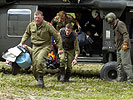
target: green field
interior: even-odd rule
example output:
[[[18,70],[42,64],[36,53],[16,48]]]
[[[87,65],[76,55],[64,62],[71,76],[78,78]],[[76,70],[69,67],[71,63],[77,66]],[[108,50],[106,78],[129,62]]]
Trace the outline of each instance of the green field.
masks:
[[[57,81],[56,70],[55,72],[48,70],[46,70],[47,74],[44,77],[46,89],[39,89],[35,87],[36,83],[33,76],[32,77],[31,71],[26,72],[22,70],[20,74],[14,76],[10,74],[9,75],[10,69],[10,67],[1,62],[0,65],[0,100],[78,100],[97,99],[108,99],[110,100],[133,99],[133,86],[130,85],[126,82],[109,82],[105,80],[101,80],[99,74],[99,72],[103,65],[91,64],[85,65],[77,65],[73,67],[72,77],[70,78],[70,82],[63,83]]]

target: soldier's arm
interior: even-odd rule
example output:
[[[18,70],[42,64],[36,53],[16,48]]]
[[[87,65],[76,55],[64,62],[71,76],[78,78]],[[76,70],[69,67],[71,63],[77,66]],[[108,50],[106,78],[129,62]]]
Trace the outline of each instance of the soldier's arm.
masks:
[[[49,25],[49,31],[51,35],[52,36],[53,36],[57,44],[58,48],[58,50],[62,50],[63,48],[62,49],[62,44],[59,32],[51,25]]]
[[[28,27],[27,27],[25,32],[21,40],[20,44],[24,44],[27,39],[28,41],[28,37],[29,38],[31,33],[30,32],[30,26],[28,24]]]
[[[127,31],[126,25],[123,23],[122,22],[119,26],[119,30],[120,32],[123,36],[123,43],[126,43],[124,42],[128,43],[129,39],[129,33]]]
[[[77,25],[78,29],[81,28],[81,27],[78,21],[76,19],[75,20],[73,16],[69,16],[69,17],[73,23],[75,23]]]
[[[75,22],[79,30],[81,27],[78,21],[76,19],[76,22]]]
[[[75,59],[77,59],[80,52],[78,39],[76,35],[76,38],[74,42],[74,46],[75,54]]]
[[[72,66],[73,66],[78,63],[77,62],[78,56],[80,51],[78,41],[77,36],[74,42],[74,46],[75,54],[74,60],[72,62]]]
[[[56,23],[57,17],[58,16],[54,17],[51,21],[51,23],[52,25]]]

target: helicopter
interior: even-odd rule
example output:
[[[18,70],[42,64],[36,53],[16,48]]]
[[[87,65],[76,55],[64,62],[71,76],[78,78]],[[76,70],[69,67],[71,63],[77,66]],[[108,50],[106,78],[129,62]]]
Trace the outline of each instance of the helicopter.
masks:
[[[80,11],[84,13],[86,18],[87,18],[94,23],[93,20],[93,15],[95,17],[97,14],[97,12],[91,13],[94,11],[98,11],[98,13],[101,19],[102,19],[101,24],[102,25],[101,32],[101,41],[98,36],[94,36],[93,53],[97,56],[92,57],[87,57],[87,60],[90,61],[93,59],[94,62],[98,62],[103,63],[105,64],[100,72],[100,76],[105,79],[109,81],[115,80],[117,77],[117,72],[115,67],[116,65],[116,49],[114,45],[114,35],[112,27],[104,20],[105,15],[110,12],[114,12],[117,16],[118,18],[126,23],[130,38],[131,45],[133,48],[133,28],[132,30],[133,22],[133,0],[82,0],[1,0],[0,3],[0,48],[0,59],[3,60],[2,57],[2,52],[14,46],[18,45],[27,26],[33,19],[34,12],[37,10],[41,10],[44,14],[44,18],[45,20],[50,22],[54,16],[56,16],[57,13],[62,10],[66,11],[66,12],[74,15],[76,12]],[[99,57],[97,55],[99,50],[102,50],[102,55],[103,56]],[[133,50],[131,47],[131,58],[133,58]],[[30,46],[32,45],[29,41],[25,42]],[[100,43],[101,45],[97,44]]]

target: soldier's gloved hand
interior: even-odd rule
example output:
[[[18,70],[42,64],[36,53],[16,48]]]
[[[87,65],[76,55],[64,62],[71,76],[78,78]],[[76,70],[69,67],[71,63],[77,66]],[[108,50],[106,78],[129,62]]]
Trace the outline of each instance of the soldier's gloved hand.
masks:
[[[123,51],[126,51],[127,49],[127,45],[129,45],[125,42],[124,41],[122,48]]]

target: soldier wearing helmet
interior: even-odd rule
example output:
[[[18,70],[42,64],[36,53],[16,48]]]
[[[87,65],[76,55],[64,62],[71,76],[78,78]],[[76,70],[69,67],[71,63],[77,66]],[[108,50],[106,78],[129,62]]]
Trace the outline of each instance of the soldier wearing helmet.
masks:
[[[127,81],[130,82],[128,83],[133,82],[133,72],[131,63],[130,50],[130,46],[131,48],[130,44],[129,33],[128,34],[126,26],[124,22],[119,20],[113,12],[109,12],[111,13],[108,13],[105,17],[106,22],[112,25],[113,26],[114,34],[115,41],[116,45],[117,53],[117,68],[118,74],[117,81],[123,81],[122,78],[122,73],[124,69],[124,73],[125,72],[127,76]]]
[[[110,24],[114,24],[114,20],[116,19],[116,15],[112,12],[111,12],[107,14],[105,18],[106,21]]]
[[[89,49],[88,50],[91,57],[93,54],[94,53],[98,54],[100,57],[102,53],[102,34],[103,24],[103,20],[101,19],[99,10],[93,9],[95,10],[90,10],[89,12],[90,15],[91,14],[91,16],[89,15],[89,17],[84,26],[85,26],[84,30],[85,28],[85,33],[90,36],[93,40],[94,41],[93,44],[89,44],[88,47]],[[97,51],[94,51],[95,50]]]

